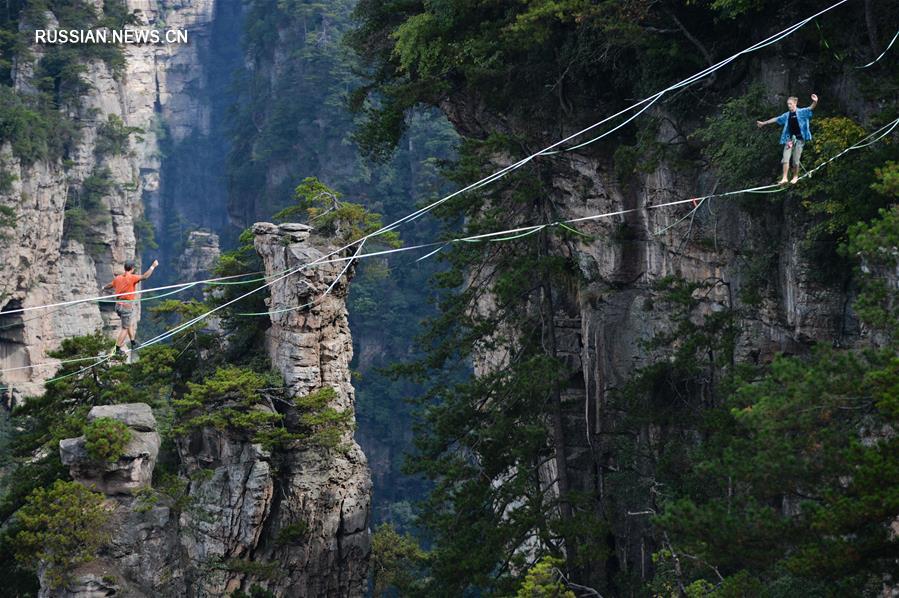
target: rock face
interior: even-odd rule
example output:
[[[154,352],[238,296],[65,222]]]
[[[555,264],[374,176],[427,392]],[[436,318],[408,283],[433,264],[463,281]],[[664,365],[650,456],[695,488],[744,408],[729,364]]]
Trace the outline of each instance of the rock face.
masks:
[[[364,595],[370,549],[369,516],[371,481],[365,457],[353,438],[352,426],[346,427],[337,449],[317,448],[299,441],[273,454],[248,438],[244,431],[200,427],[177,441],[184,486],[179,490],[133,492],[149,483],[158,446],[155,419],[146,404],[94,407],[89,418],[113,417],[129,425],[135,437],[122,459],[113,464],[93,465],[85,454],[83,437],[61,441],[60,452],[75,479],[106,493],[114,513],[111,545],[95,560],[77,571],[66,590],[43,590],[43,596],[222,596],[258,585],[281,597],[360,596]],[[324,292],[344,269],[341,262],[301,270],[272,284],[271,308],[274,312],[313,302],[309,308],[273,313],[267,350],[274,366],[283,374],[288,390],[284,403],[328,386],[336,391],[331,407],[352,413],[355,401],[349,370],[352,348],[345,304],[349,276],[343,275],[326,296]],[[266,273],[273,277],[323,256],[323,251],[312,245],[308,226],[257,224],[255,246],[264,260]],[[150,434],[157,441],[151,451],[145,440]],[[285,422],[297,414],[285,407]]]
[[[301,551],[288,545],[268,546],[264,554],[289,565],[290,579],[275,587],[287,593],[292,584],[306,589],[303,596],[360,596],[364,593],[370,547],[369,518],[371,482],[365,456],[348,429],[341,442],[348,449],[338,454],[312,450],[293,453],[282,469],[285,491],[273,507],[272,520],[274,534],[302,523],[309,539]],[[282,373],[293,397],[300,397],[325,387],[333,388],[337,394],[331,406],[340,411],[353,411],[354,393],[350,380],[352,345],[345,303],[351,269],[338,279],[346,263],[335,262],[310,267],[276,281],[272,284],[270,304],[272,325],[268,332],[268,352],[274,366]],[[326,246],[324,252],[310,241],[311,230],[306,225],[257,223],[253,228],[256,250],[262,256],[267,276],[277,276],[319,259],[336,248]],[[286,310],[308,304],[306,309]]]
[[[182,253],[177,265],[177,278],[181,281],[195,281],[210,278],[215,265],[221,254],[218,234],[206,231],[192,231],[189,235]],[[182,300],[193,298],[199,300],[203,298],[205,293],[220,287],[197,286],[187,289],[178,295]]]
[[[72,115],[80,127],[80,139],[65,160],[24,162],[13,155],[9,143],[0,147],[0,166],[14,177],[9,188],[0,194],[0,205],[14,209],[15,233],[0,236],[0,311],[96,296],[127,259],[140,258],[135,223],[144,220],[143,204],[149,207],[151,217],[160,204],[161,138],[164,123],[170,143],[209,128],[208,108],[197,100],[196,89],[204,84],[203,57],[208,48],[208,34],[220,3],[216,0],[125,0],[129,11],[136,11],[137,28],[152,29],[159,27],[188,29],[189,44],[132,44],[123,46],[125,71],[117,76],[99,59],[85,64],[88,89]],[[116,323],[111,309],[90,302],[70,307],[0,317],[0,369],[48,362],[47,351],[57,348],[62,339]],[[86,178],[104,173],[111,184],[100,200],[101,206],[89,215],[87,229],[81,236],[64,235],[67,203],[75,203]],[[109,117],[119,118],[125,126],[139,127],[143,132],[131,136],[130,151],[104,154],[95,151]],[[36,394],[55,368],[42,367],[3,373],[3,380],[24,395]],[[25,94],[34,89],[34,66],[45,50],[38,45],[31,47],[32,59],[17,58],[14,73],[15,88]],[[59,23],[50,12],[46,28],[53,29]]]
[[[74,480],[107,495],[130,494],[150,486],[154,467],[160,446],[160,437],[156,430],[156,421],[148,405],[141,403],[93,407],[88,416],[89,422],[99,418],[111,418],[125,423],[131,431],[131,438],[122,455],[117,461],[109,463],[97,462],[88,455],[85,445],[85,436],[60,440],[60,457],[63,464],[69,467],[70,474]]]
[[[561,242],[553,251],[570,257],[579,269],[580,281],[573,289],[557,289],[554,324],[559,358],[568,365],[570,376],[562,392],[568,472],[571,490],[597,496],[598,511],[610,520],[612,557],[597,566],[587,584],[602,589],[607,566],[649,579],[653,570],[652,554],[658,549],[647,518],[628,514],[657,511],[655,488],[622,484],[621,470],[638,471],[642,480],[654,480],[657,453],[666,434],[693,433],[648,423],[622,431],[623,410],[613,397],[643,367],[669,359],[665,349],[648,349],[647,341],[674,329],[679,308],[666,300],[658,283],[670,277],[702,285],[693,295],[699,306],[689,315],[695,324],[708,315],[732,309],[735,316],[734,358],[736,362],[767,363],[778,353],[803,354],[816,342],[841,346],[878,344],[877,337],[862,329],[852,309],[852,291],[841,284],[823,282],[802,246],[813,221],[794,197],[775,203],[757,199],[761,207],[750,213],[729,197],[707,202],[690,218],[691,204],[655,210],[649,206],[729,189],[714,188],[715,182],[662,159],[650,170],[623,178],[616,173],[610,147],[599,144],[559,155],[553,164],[548,199],[558,210],[554,217],[563,220],[633,209],[619,217],[580,221],[577,228],[593,238]],[[532,139],[535,135],[534,123],[498,119],[475,97],[462,95],[440,106],[460,132],[482,139],[497,131]],[[771,97],[784,98],[803,81],[801,73],[791,72],[786,59],[775,59],[758,64],[759,78],[768,81]],[[670,125],[678,118],[659,109],[653,115],[659,124],[657,143],[686,142],[682,132]],[[501,349],[478,356],[475,372],[503,367],[508,357]],[[857,119],[872,109],[844,95],[845,89],[834,87],[827,96],[841,99]],[[629,451],[621,450],[620,435],[635,437]],[[574,117],[573,122],[593,122],[599,113]],[[556,137],[533,141],[536,148],[551,144]],[[549,465],[541,479],[557,479]],[[496,169],[509,165],[505,158],[497,157]],[[490,297],[486,292],[481,308],[490,309]],[[661,392],[658,400],[666,404],[673,399]]]
[[[219,237],[214,233],[206,231],[191,231],[185,244],[185,248],[178,264],[179,279],[184,281],[197,280],[208,277],[213,267],[220,256]]]

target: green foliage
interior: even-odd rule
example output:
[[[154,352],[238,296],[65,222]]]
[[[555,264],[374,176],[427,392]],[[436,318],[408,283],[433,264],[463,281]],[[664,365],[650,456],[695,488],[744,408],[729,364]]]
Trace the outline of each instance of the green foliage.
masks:
[[[13,89],[4,85],[0,85],[0,142],[9,142],[14,156],[18,157],[27,165],[39,160],[60,158],[76,142],[78,135],[76,127],[59,112],[42,101],[40,96],[35,97],[20,94]]]
[[[841,248],[844,254],[858,258],[861,267],[860,292],[854,306],[862,320],[874,328],[886,333],[894,340],[899,339],[899,305],[893,283],[899,259],[897,252],[899,245],[899,206],[894,205],[890,210],[882,209],[879,218],[873,220],[869,223],[857,223],[848,230],[849,242]]]
[[[529,569],[521,586],[516,593],[516,598],[575,598],[575,594],[560,580],[556,571],[565,563],[560,559],[545,556]]]
[[[126,154],[130,148],[130,137],[133,133],[139,135],[145,132],[141,127],[126,126],[123,120],[117,115],[113,114],[109,114],[107,118],[107,122],[100,125],[97,129],[97,136],[94,148],[95,156],[102,157],[120,155]]]
[[[17,176],[0,167],[0,194],[4,194],[9,193],[12,189],[14,181],[18,180]],[[0,213],[4,213],[0,218],[7,219],[11,217],[11,213],[6,213],[5,210],[11,210],[11,208],[4,206],[0,206]],[[8,226],[8,224],[2,224],[1,226]],[[1,221],[6,222],[6,219]]]
[[[79,483],[58,480],[48,488],[37,488],[27,498],[24,506],[16,512],[16,520],[19,530],[14,539],[16,559],[27,567],[36,568],[42,563],[47,565],[46,578],[52,588],[58,587],[64,584],[74,568],[93,559],[97,551],[109,539],[103,528],[109,517],[103,505],[103,496],[87,489]]]
[[[293,401],[299,413],[299,427],[304,438],[312,445],[329,449],[334,449],[340,447],[340,443],[349,426],[353,416],[351,411],[339,411],[330,405],[337,397],[337,393],[333,388],[325,387]]]
[[[427,559],[427,554],[410,534],[399,534],[392,525],[385,523],[376,528],[372,535],[372,548],[371,567],[373,583],[373,596],[380,598],[393,590],[400,596],[408,596],[421,595],[423,588],[424,565]]]
[[[104,200],[116,189],[109,170],[106,166],[94,170],[82,183],[80,191],[71,190],[70,197],[66,203],[64,225],[64,237],[84,243],[89,243],[90,234],[94,227],[108,221],[110,217],[107,212]]]
[[[761,10],[764,5],[764,0],[711,0],[709,3],[711,8],[721,13],[725,18],[736,19],[749,13]],[[699,4],[703,0],[691,0],[687,3],[694,3]]]
[[[744,188],[771,181],[781,158],[771,129],[758,130],[754,121],[765,119],[778,111],[778,107],[766,100],[764,87],[755,84],[746,94],[727,101],[694,132],[693,138],[702,143],[701,152],[706,161],[713,166],[725,189]]]
[[[16,219],[14,209],[8,206],[0,206],[0,240],[7,238],[7,235],[1,230],[5,228],[14,228]]]
[[[223,366],[199,383],[187,382],[188,390],[183,397],[173,400],[178,422],[173,431],[179,435],[187,434],[191,429],[208,426],[221,430],[230,429],[250,434],[256,442],[263,442],[272,449],[272,438],[262,435],[281,422],[283,416],[265,407],[261,389],[280,385],[281,381],[273,375],[264,375],[248,369],[235,366]]]
[[[291,406],[291,424],[289,429],[284,422],[284,415],[273,409],[271,400],[266,397],[266,392],[277,393],[282,390],[282,382],[279,375],[272,373],[260,373],[247,368],[228,365],[217,368],[214,373],[198,382],[187,382],[187,393],[173,401],[178,422],[173,432],[180,435],[187,434],[191,429],[208,426],[221,430],[234,430],[248,435],[268,450],[274,450],[300,440],[310,446],[326,449],[342,449],[341,441],[352,418],[352,412],[339,411],[330,405],[336,397],[336,391],[327,387],[285,403]]]
[[[120,421],[112,418],[97,418],[84,427],[84,432],[86,449],[90,457],[101,462],[111,462],[116,461],[120,458],[131,439],[131,432],[127,425]]]
[[[136,248],[138,253],[148,250],[158,249],[159,246],[155,238],[155,231],[153,225],[147,218],[140,216],[134,220],[134,226],[136,241]]]
[[[893,161],[889,161],[882,167],[875,169],[875,176],[878,181],[871,185],[871,188],[878,193],[885,196],[895,198],[899,198],[899,164]]]
[[[276,545],[281,545],[300,544],[309,532],[309,525],[304,521],[297,521],[281,528],[276,535],[275,542]]]
[[[225,362],[247,366],[257,370],[267,369],[268,364],[261,362],[259,356],[265,354],[264,349],[266,327],[260,325],[258,319],[236,315],[242,313],[261,313],[269,311],[265,303],[269,293],[264,291],[250,294],[242,299],[237,299],[258,287],[257,276],[247,276],[248,282],[229,281],[233,284],[222,285],[216,288],[214,293],[207,297],[206,303],[213,308],[231,303],[220,311],[222,326],[229,339],[226,350],[221,354]],[[238,245],[235,249],[223,252],[214,268],[214,274],[218,277],[226,277],[259,272],[263,269],[262,262],[254,248],[252,230],[246,229],[239,237]]]
[[[316,230],[343,243],[353,242],[382,228],[381,216],[366,209],[363,205],[344,201],[340,201],[341,195],[322,183],[314,177],[308,177],[294,190],[294,197],[298,204],[284,209],[274,215],[275,219],[286,220],[305,211],[308,222],[314,226]],[[397,232],[389,231],[378,235],[372,240],[393,247],[399,247],[401,243]]]
[[[883,194],[872,194],[871,189],[876,191],[882,187],[872,187],[875,166],[882,163],[887,156],[894,156],[896,151],[891,144],[882,142],[862,150],[848,152],[835,161],[825,166],[797,190],[804,199],[803,204],[810,213],[825,217],[809,233],[810,240],[826,239],[830,242],[844,242],[848,227],[858,222],[868,220],[877,214],[878,209],[887,206]],[[865,136],[866,132],[860,125],[845,117],[815,119],[814,139],[804,157],[805,167],[810,169],[819,166]]]
[[[275,579],[283,575],[278,562],[268,562],[256,561],[245,559],[232,558],[223,563],[223,568],[227,570],[254,578],[270,580]],[[251,590],[251,596],[255,596]]]
[[[443,99],[465,97],[482,109],[516,122],[527,123],[532,131],[554,130],[576,114],[608,113],[619,97],[640,97],[677,79],[675,73],[694,72],[704,65],[701,52],[680,37],[652,33],[672,26],[672,14],[704,39],[714,27],[714,12],[687,10],[676,4],[663,10],[650,10],[648,5],[614,1],[546,0],[514,4],[482,3],[475,6],[465,2],[387,4],[376,0],[362,0],[355,11],[360,24],[350,41],[369,69],[370,81],[351,98],[353,106],[367,117],[355,138],[363,148],[379,159],[390,155],[407,127],[406,112],[418,105],[438,106]]]
[[[898,443],[880,431],[896,424],[895,389],[899,379],[899,364],[893,351],[871,351],[864,353],[818,349],[810,360],[782,357],[775,360],[762,378],[740,384],[727,405],[730,410],[708,416],[708,441],[695,451],[688,495],[666,503],[657,523],[671,534],[678,551],[692,556],[700,565],[690,574],[708,577],[715,568],[724,577],[748,573],[767,584],[781,581],[785,573],[806,580],[826,580],[829,588],[820,595],[838,596],[868,579],[878,579],[897,550],[885,531],[891,521],[899,472],[893,464]]]

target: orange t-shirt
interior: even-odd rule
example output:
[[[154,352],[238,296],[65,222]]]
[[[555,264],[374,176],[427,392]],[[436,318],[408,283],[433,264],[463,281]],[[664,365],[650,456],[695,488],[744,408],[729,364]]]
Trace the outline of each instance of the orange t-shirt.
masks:
[[[132,300],[136,298],[134,291],[137,283],[141,281],[141,276],[136,274],[131,274],[127,272],[117,276],[112,280],[111,284],[118,298],[125,300]]]

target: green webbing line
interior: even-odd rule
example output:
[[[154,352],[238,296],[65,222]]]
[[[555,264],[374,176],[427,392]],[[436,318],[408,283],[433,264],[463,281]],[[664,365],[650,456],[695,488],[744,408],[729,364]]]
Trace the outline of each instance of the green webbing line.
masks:
[[[781,186],[780,188],[767,190],[761,190],[747,191],[744,193],[767,194],[779,193],[787,190],[789,188],[786,186]]]
[[[593,236],[582,232],[568,225],[563,222],[557,222],[556,225],[561,227],[575,234],[591,239],[595,238]]]

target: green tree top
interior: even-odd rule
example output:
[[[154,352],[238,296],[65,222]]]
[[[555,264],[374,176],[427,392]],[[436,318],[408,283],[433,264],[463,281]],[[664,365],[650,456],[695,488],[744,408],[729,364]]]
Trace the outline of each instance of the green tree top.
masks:
[[[342,195],[314,177],[307,177],[295,188],[294,197],[298,204],[284,209],[275,214],[274,219],[285,220],[298,215],[305,215],[309,224],[322,234],[332,236],[345,243],[353,242],[382,228],[381,215],[370,211],[360,204],[341,200]],[[392,230],[375,236],[372,240],[393,248],[401,246],[399,235]]]
[[[122,455],[132,436],[131,432],[127,425],[120,421],[113,418],[97,418],[85,426],[84,434],[85,438],[85,446],[88,453],[93,459],[103,462],[110,462],[117,461]]]
[[[110,516],[103,506],[103,496],[88,489],[76,482],[58,480],[48,488],[37,488],[28,497],[25,505],[17,512],[16,519],[20,529],[14,540],[17,560],[24,566],[35,569],[42,563],[47,565],[46,578],[54,588],[64,584],[74,568],[81,564],[91,561],[99,548],[108,541],[108,535],[103,528]]]

